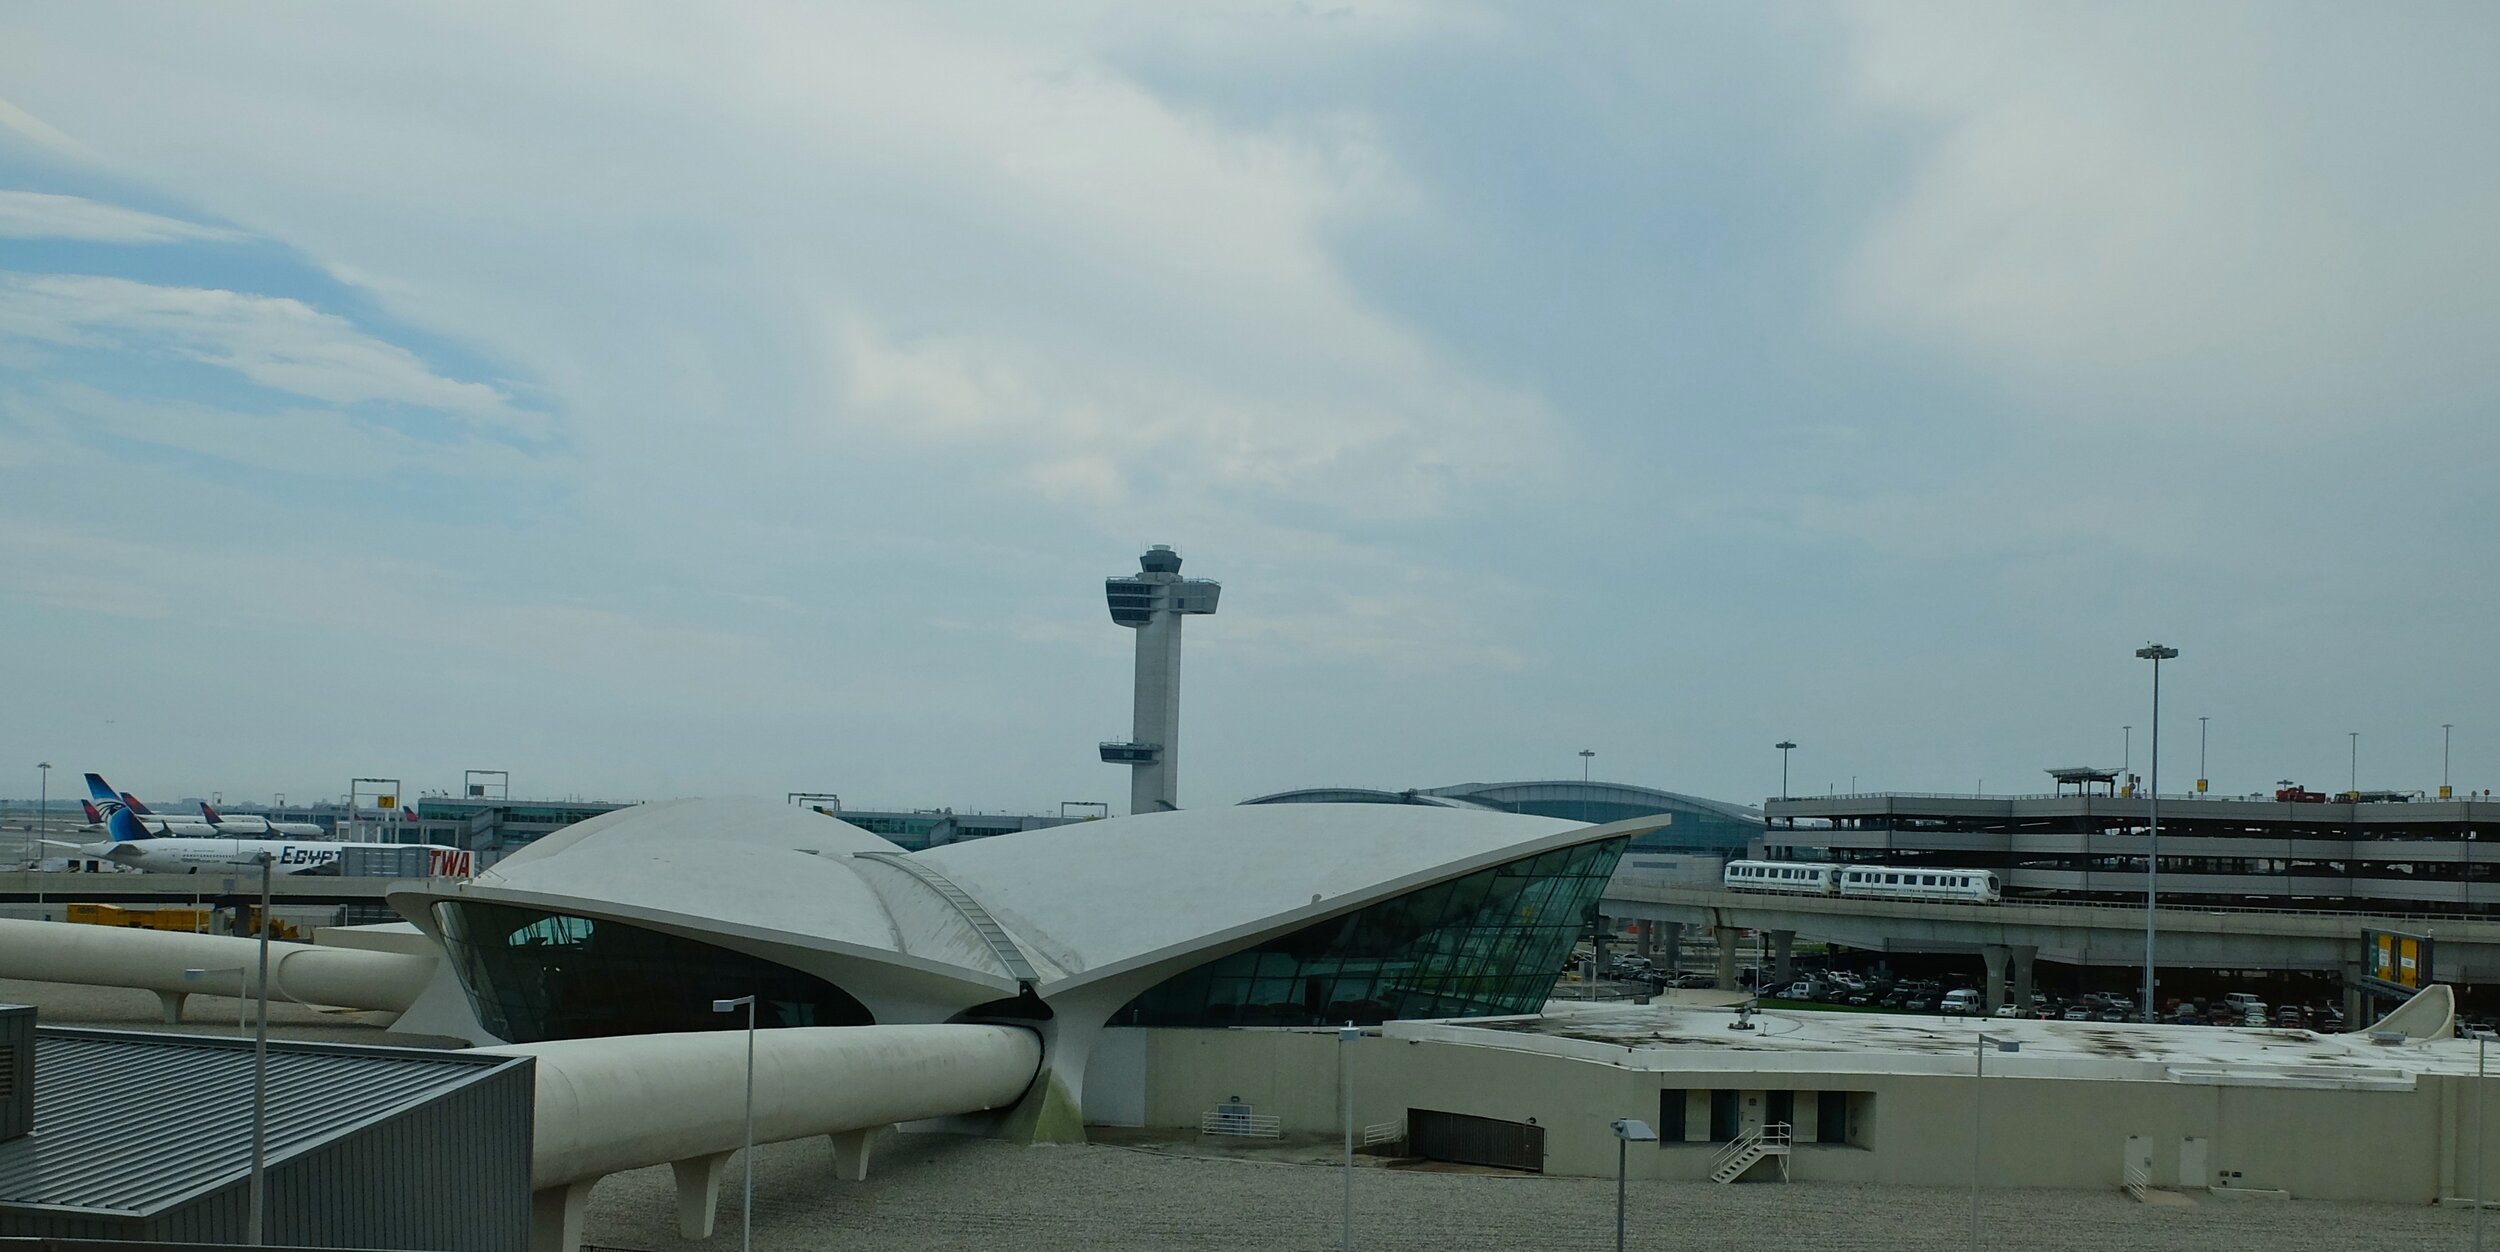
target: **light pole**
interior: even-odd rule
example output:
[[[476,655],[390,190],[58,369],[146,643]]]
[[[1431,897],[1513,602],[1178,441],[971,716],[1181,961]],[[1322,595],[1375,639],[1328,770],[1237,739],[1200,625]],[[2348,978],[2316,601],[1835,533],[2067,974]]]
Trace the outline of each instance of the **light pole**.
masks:
[[[274,855],[264,849],[253,857],[261,872],[261,895],[256,927],[258,934],[258,1011],[256,1017],[254,1053],[254,1109],[247,1234],[247,1242],[254,1246],[265,1246],[268,1073],[267,1065],[269,950],[270,917]]]
[[[1792,741],[1784,739],[1773,746],[1781,752],[1781,788],[1780,795],[1783,800],[1789,798],[1789,754],[1797,745]]]
[[[2440,793],[2441,799],[2449,799],[2453,796],[2450,777],[2450,749],[2453,724],[2442,723],[2443,739],[2442,778]]]
[[[2348,781],[2348,793],[2357,796],[2357,751],[2358,731],[2347,732],[2350,742],[2350,757]]]
[[[1590,760],[1595,754],[1593,750],[1583,749],[1576,754],[1583,760],[1583,779],[1584,785],[1590,780]]]
[[[2207,758],[2206,748],[2208,724],[2211,719],[2207,716],[2200,716],[2198,719],[2200,726],[2199,769],[2196,790],[2201,796],[2208,788]]]
[[[1612,1124],[1612,1129],[1619,1141],[1617,1227],[1615,1244],[1616,1252],[1623,1252],[1625,1244],[1627,1182],[1628,1176],[1628,1143],[1633,1142],[1655,1142],[1659,1135],[1645,1123],[1635,1119],[1616,1119]]]
[[[2483,1145],[2485,1141],[2485,1127],[2483,1117],[2483,1100],[2486,1072],[2487,1038],[2477,1036],[2478,1057],[2474,1109],[2475,1145],[2475,1221],[2473,1239],[2474,1252],[2483,1252],[2483,1213],[2488,1206],[2485,1184]]]
[[[2132,729],[2131,725],[2122,725],[2122,774],[2131,773],[2131,741]]]
[[[1974,1120],[1971,1177],[1971,1227],[1970,1246],[1975,1252],[1980,1246],[1980,1167],[1982,1156],[1984,1057],[1986,1049],[1992,1044],[2002,1053],[2019,1052],[2020,1041],[1991,1036],[1982,1031],[1974,1044],[1974,1093],[1973,1100]]]
[[[747,1052],[745,1082],[745,1124],[742,1157],[744,1165],[744,1193],[742,1205],[742,1250],[752,1252],[754,1156],[754,1056],[756,1021],[756,998],[751,994],[735,998],[714,1000],[712,1006],[715,1013],[730,1013],[743,1006],[746,1011]]]
[[[2161,661],[2179,656],[2177,649],[2149,642],[2146,646],[2135,651],[2134,656],[2153,661],[2151,775],[2148,804],[2149,828],[2146,867],[2146,934],[2144,964],[2143,1019],[2147,1024],[2155,1021],[2156,968],[2155,956],[2158,856],[2159,750],[2159,674]]]
[[[39,762],[39,838],[48,837],[49,832],[48,807],[48,773],[52,767],[50,761]]]
[[[1338,1029],[1340,1073],[1343,1096],[1344,1148],[1344,1188],[1341,1243],[1342,1252],[1352,1252],[1354,1132],[1354,1103],[1348,1046],[1362,1038],[1362,1030],[1350,1022]]]

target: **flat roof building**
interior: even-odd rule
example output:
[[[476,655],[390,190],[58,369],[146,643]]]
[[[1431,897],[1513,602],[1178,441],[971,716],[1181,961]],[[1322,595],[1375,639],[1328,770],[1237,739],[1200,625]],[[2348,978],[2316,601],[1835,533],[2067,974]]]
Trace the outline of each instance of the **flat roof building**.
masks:
[[[2500,802],[2482,799],[2352,801],[2287,788],[2283,797],[2161,796],[2159,889],[2163,899],[2225,906],[2414,913],[2500,913],[2500,850],[2482,852],[2500,839]],[[2118,903],[2143,900],[2151,801],[2144,795],[1959,796],[1877,793],[1767,800],[1766,854],[1774,858],[1994,870],[2008,898]]]

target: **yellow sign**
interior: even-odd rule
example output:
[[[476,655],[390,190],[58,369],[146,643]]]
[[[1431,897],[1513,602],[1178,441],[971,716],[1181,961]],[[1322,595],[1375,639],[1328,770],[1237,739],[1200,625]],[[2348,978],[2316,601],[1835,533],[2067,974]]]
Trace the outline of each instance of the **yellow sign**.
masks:
[[[2406,990],[2419,990],[2429,982],[2431,961],[2430,942],[2424,937],[2372,930],[2366,934],[2366,977],[2377,982]]]
[[[377,796],[377,805],[384,809],[395,807],[397,802],[397,796],[388,794]]]

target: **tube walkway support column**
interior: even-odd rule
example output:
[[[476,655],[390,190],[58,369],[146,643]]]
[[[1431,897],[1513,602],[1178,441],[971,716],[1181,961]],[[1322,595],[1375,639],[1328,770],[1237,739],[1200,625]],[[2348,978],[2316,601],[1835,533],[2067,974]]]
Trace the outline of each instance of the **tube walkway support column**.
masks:
[[[1782,987],[1792,981],[1792,951],[1795,931],[1770,931],[1772,963],[1772,983]]]
[[[2010,952],[2006,945],[1983,945],[1981,949],[1985,970],[1984,1013],[1992,1015],[2006,1003],[2006,975]]]
[[[1720,926],[1712,928],[1716,950],[1716,989],[1723,991],[1738,990],[1737,971],[1737,951],[1742,931],[1736,928]]]

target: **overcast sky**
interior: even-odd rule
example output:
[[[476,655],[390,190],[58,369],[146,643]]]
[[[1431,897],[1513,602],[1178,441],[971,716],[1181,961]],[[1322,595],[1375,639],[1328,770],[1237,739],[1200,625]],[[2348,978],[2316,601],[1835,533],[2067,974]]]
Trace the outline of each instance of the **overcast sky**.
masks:
[[[1128,736],[1131,635],[1109,623],[1100,584],[1159,541],[1226,586],[1221,613],[1186,625],[1181,802],[1210,805],[1292,787],[1576,777],[1586,747],[1598,776],[1752,803],[1776,791],[1785,736],[1796,790],[2044,791],[2046,766],[2148,762],[2151,638],[2182,650],[2163,670],[2164,790],[2188,787],[2206,715],[2216,790],[2343,785],[2354,730],[2363,787],[2435,788],[2449,721],[2458,787],[2500,786],[2500,10],[2488,5],[1473,5],[14,5],[0,12],[0,744],[15,795],[98,768],[140,795],[337,796],[359,774],[449,790],[467,766],[510,769],[515,794],[636,798],[827,789],[856,805],[1038,810],[1127,794],[1094,743]]]

